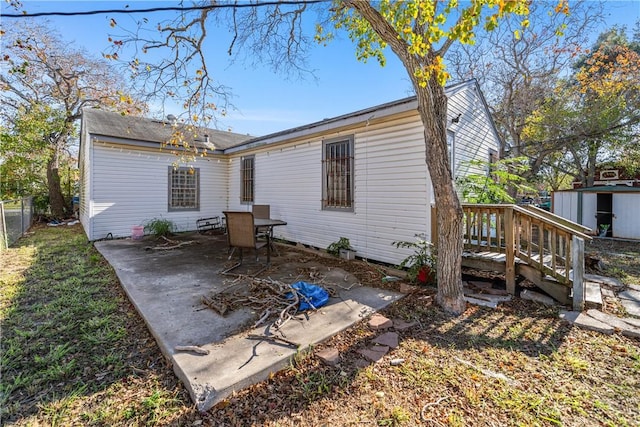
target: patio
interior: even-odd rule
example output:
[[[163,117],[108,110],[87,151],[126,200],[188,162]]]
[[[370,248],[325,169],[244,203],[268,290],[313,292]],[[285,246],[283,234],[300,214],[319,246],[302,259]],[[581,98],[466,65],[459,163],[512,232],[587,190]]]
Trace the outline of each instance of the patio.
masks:
[[[284,245],[278,245],[279,256],[272,256],[272,266],[258,276],[290,284],[301,280],[310,283],[319,283],[336,291],[327,305],[317,310],[291,320],[282,326],[278,335],[298,344],[300,348],[281,342],[248,339],[249,335],[273,336],[270,321],[256,328],[251,328],[260,314],[246,308],[231,311],[223,317],[203,303],[203,296],[210,296],[248,285],[251,279],[220,274],[230,264],[226,236],[190,233],[179,235],[180,242],[192,242],[170,250],[157,250],[159,243],[155,238],[146,237],[142,240],[122,239],[96,242],[95,246],[113,267],[124,289],[157,341],[162,352],[171,362],[178,377],[182,380],[199,410],[205,411],[235,391],[266,378],[288,364],[290,358],[298,351],[325,340],[400,298],[402,294],[389,290],[365,286],[352,274],[338,267],[331,268],[322,263],[323,257],[309,251]],[[243,265],[233,273],[248,274],[261,269],[252,254],[247,253]],[[176,351],[180,346],[195,346],[198,351]],[[265,262],[262,254],[259,262]]]

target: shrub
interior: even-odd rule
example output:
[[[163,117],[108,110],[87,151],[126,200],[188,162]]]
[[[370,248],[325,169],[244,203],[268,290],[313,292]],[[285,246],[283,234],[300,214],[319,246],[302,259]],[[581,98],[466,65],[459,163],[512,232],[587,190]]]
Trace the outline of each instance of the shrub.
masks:
[[[154,235],[156,237],[168,236],[172,234],[175,230],[175,224],[170,220],[162,218],[155,218],[145,223],[144,230],[150,234]]]
[[[436,278],[436,256],[435,249],[431,242],[426,241],[424,234],[416,234],[416,241],[412,242],[402,241],[398,241],[391,243],[398,248],[407,248],[414,249],[414,253],[405,258],[397,267],[407,270],[407,276],[412,283],[431,284],[435,284]]]
[[[340,239],[336,242],[331,243],[326,249],[328,253],[335,256],[339,256],[340,250],[342,249],[349,250],[353,250],[350,245],[350,243],[349,239],[344,237],[340,237]]]

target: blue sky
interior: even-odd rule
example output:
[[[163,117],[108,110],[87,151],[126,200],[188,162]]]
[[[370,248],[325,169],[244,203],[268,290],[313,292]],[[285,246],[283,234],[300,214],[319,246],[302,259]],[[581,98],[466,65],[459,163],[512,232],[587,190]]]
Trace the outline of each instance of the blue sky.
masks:
[[[216,72],[219,82],[232,89],[233,97],[232,101],[238,111],[230,111],[227,117],[221,119],[218,126],[223,129],[229,128],[235,132],[263,135],[365,108],[411,95],[411,86],[404,68],[392,55],[387,55],[387,65],[382,69],[375,60],[365,64],[356,60],[354,46],[347,38],[332,41],[327,47],[313,46],[309,60],[309,68],[315,71],[315,78],[289,80],[265,67],[253,67],[238,63],[232,65],[222,62]],[[98,55],[107,47],[107,34],[114,32],[105,15],[48,18],[64,39]],[[173,1],[150,2],[142,1],[117,2],[59,1],[22,1],[28,12],[93,10],[100,9],[119,9],[128,4],[130,8],[141,8],[172,5],[178,3]],[[640,18],[640,0],[622,1],[608,1],[608,22],[602,29],[616,24],[631,27]],[[217,42],[212,42],[213,56],[225,58],[228,34],[220,33]],[[122,25],[133,18],[124,15],[112,15]],[[4,18],[1,25],[11,25],[12,20]],[[2,0],[2,12],[7,11],[6,3]],[[157,16],[149,17],[151,21],[161,20]]]

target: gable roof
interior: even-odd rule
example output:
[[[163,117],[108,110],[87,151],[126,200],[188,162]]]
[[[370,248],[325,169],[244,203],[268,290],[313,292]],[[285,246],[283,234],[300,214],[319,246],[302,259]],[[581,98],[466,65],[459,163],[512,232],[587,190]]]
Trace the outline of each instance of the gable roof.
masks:
[[[317,133],[336,129],[390,116],[401,113],[417,110],[418,106],[416,95],[386,103],[327,119],[263,136],[255,137],[225,149],[225,153],[232,153],[246,150],[295,138],[304,137]],[[459,91],[470,87],[477,93],[489,118],[491,128],[496,140],[501,140],[485,99],[476,80],[472,79],[450,85],[445,87],[445,94],[450,97]]]
[[[398,114],[418,110],[417,96],[413,96],[390,102],[293,128],[258,137],[206,128],[199,128],[194,132],[188,133],[194,136],[195,146],[228,154],[239,152],[266,145],[281,142],[295,138],[304,137],[321,132],[333,130]],[[88,134],[101,137],[110,141],[135,145],[153,146],[169,141],[172,134],[172,125],[166,121],[130,116],[123,116],[117,113],[94,109],[84,109],[83,114],[83,123]],[[478,95],[489,118],[492,131],[496,139],[500,139],[485,99],[476,80],[472,79],[445,87],[445,94],[450,97],[462,89],[472,88]],[[209,141],[205,141],[204,135],[209,135]]]
[[[172,138],[173,128],[169,122],[127,115],[123,116],[119,113],[95,109],[84,109],[82,114],[84,131],[93,136],[98,136],[116,142],[125,142],[129,140],[146,142],[155,145],[167,142]],[[199,148],[216,149],[224,149],[241,143],[252,138],[251,136],[207,128],[198,128],[193,130],[185,129],[185,135],[194,141]],[[207,142],[205,136],[209,137]]]

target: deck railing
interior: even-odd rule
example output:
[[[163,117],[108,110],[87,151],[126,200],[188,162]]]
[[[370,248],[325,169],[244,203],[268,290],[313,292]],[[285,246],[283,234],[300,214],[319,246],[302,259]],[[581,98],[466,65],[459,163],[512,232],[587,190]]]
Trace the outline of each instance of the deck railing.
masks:
[[[508,292],[515,294],[516,270],[539,285],[549,283],[549,277],[566,288],[566,296],[571,288],[573,292],[572,297],[574,308],[581,309],[584,305],[584,240],[590,240],[585,227],[538,208],[503,204],[463,204],[463,237],[465,250],[473,252],[483,252],[504,254],[505,262],[505,279]]]

